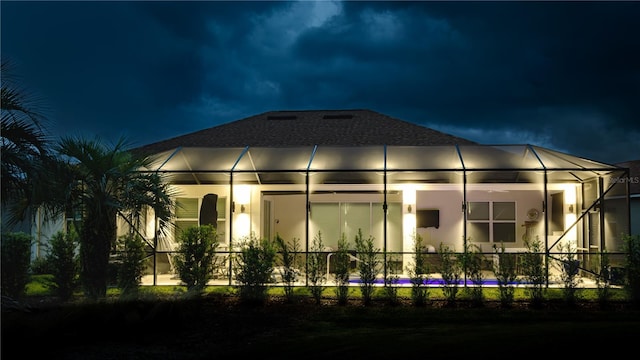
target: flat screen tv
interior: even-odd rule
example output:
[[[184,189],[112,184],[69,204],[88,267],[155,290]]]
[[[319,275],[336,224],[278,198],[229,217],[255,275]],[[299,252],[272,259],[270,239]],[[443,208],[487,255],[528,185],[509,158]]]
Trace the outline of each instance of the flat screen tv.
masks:
[[[417,228],[425,228],[432,227],[439,228],[439,209],[418,209],[416,212],[416,224]]]

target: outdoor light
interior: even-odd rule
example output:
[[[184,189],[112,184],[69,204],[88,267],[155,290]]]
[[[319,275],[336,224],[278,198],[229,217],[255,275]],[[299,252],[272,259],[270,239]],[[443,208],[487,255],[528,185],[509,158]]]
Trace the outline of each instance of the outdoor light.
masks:
[[[235,197],[234,206],[234,213],[236,208],[235,205],[236,203],[240,205],[240,212],[244,214],[247,209],[246,206],[250,204],[251,196],[251,187],[247,185],[236,185],[234,188],[234,199]]]
[[[415,208],[416,200],[416,186],[412,184],[405,184],[402,188],[403,203],[408,205],[407,206],[407,213],[412,213],[414,206]]]
[[[564,190],[564,194],[563,194],[565,204],[567,204],[567,208],[566,208],[569,213],[573,213],[575,208],[576,200],[576,189],[574,185],[567,185]]]

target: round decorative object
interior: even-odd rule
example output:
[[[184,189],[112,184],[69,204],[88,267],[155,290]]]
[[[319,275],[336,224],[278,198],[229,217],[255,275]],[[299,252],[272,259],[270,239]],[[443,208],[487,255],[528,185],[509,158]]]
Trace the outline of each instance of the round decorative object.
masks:
[[[533,208],[527,211],[527,219],[531,221],[533,221],[537,220],[539,216],[539,212],[537,209]]]

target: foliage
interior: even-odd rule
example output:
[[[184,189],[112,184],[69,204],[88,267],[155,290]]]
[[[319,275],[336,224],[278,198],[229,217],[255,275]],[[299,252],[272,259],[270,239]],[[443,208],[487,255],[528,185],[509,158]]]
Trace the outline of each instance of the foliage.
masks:
[[[531,306],[534,307],[541,307],[544,300],[544,285],[547,278],[544,263],[542,244],[538,236],[534,241],[525,241],[525,245],[527,249],[522,255],[522,270],[527,284],[526,291],[529,297]]]
[[[560,275],[563,285],[563,292],[565,303],[570,306],[575,306],[579,297],[578,288],[582,281],[579,276],[580,264],[577,258],[575,246],[568,243],[564,244],[560,244],[558,247],[561,253],[561,257],[560,261],[561,267],[561,271]]]
[[[2,295],[11,297],[17,299],[22,298],[25,293],[26,286],[29,281],[29,272],[32,237],[24,232],[9,232],[3,233],[0,240],[1,244],[1,260],[0,267]]]
[[[51,265],[53,278],[50,286],[57,295],[63,300],[67,300],[71,298],[74,292],[79,287],[79,274],[80,266],[78,254],[78,234],[72,227],[66,233],[61,231],[56,232],[52,237],[50,243],[50,251],[47,257],[48,261]]]
[[[493,271],[498,283],[500,303],[502,307],[507,308],[512,307],[514,299],[515,286],[518,282],[518,278],[516,268],[516,259],[515,254],[510,254],[505,252],[504,242],[502,243],[499,249],[495,244],[493,245],[494,253],[498,260],[496,265],[494,261]]]
[[[326,267],[326,258],[324,252],[324,245],[322,239],[322,234],[320,230],[313,238],[311,248],[307,260],[309,289],[317,305],[320,304],[325,285],[327,280],[325,271]]]
[[[398,294],[398,285],[400,278],[398,274],[392,270],[388,270],[385,276],[384,281],[384,292],[386,300],[389,305],[398,305],[400,302]],[[390,254],[392,255],[387,255],[387,264],[393,261],[399,255]]]
[[[267,292],[268,286],[272,279],[276,254],[276,248],[274,244],[267,239],[259,239],[251,235],[241,240],[242,247],[239,256],[236,260],[236,279],[239,284],[239,291],[240,299],[243,303],[255,305],[263,304],[267,300],[268,296]]]
[[[47,166],[48,178],[53,179],[34,191],[47,195],[43,205],[59,214],[72,212],[78,214],[81,219],[77,225],[79,235],[81,268],[80,276],[84,292],[87,297],[94,300],[105,297],[108,282],[110,253],[116,246],[116,221],[118,216],[131,224],[140,222],[134,219],[140,216],[148,209],[152,210],[159,224],[159,233],[164,232],[168,228],[173,206],[169,184],[163,181],[160,173],[140,171],[150,166],[153,158],[129,151],[127,142],[122,138],[112,146],[102,143],[99,139],[92,140],[70,137],[62,137],[54,149],[58,154],[58,159]]]
[[[412,235],[413,239],[413,251],[414,257],[413,262],[410,263],[407,270],[410,276],[411,288],[411,298],[414,306],[422,306],[426,305],[428,298],[428,285],[430,269],[425,257],[426,249],[422,236],[414,230]]]
[[[31,275],[36,275],[51,274],[54,270],[50,260],[48,256],[39,256],[32,260],[30,266],[30,271]]]
[[[215,270],[221,265],[217,262],[216,252],[219,245],[218,235],[216,229],[213,225],[190,226],[183,231],[179,240],[179,245],[178,252],[174,258],[176,269],[180,278],[185,284],[189,292],[195,294],[200,294],[209,281],[213,278]]]
[[[138,234],[128,234],[119,239],[121,251],[120,252],[117,281],[118,286],[121,290],[121,296],[125,298],[133,297],[137,296],[142,277],[146,266],[145,261],[145,242]]]
[[[45,131],[44,124],[47,119],[42,108],[42,100],[20,85],[14,71],[14,64],[3,59],[1,67],[0,111],[1,115],[0,126],[0,153],[2,154],[1,169],[0,201],[7,206],[8,215],[2,217],[7,221],[6,225],[14,225],[25,219],[31,210],[37,208],[41,201],[33,190],[34,185],[46,182],[50,179],[43,170],[45,165],[51,157],[51,146]]]
[[[610,300],[611,294],[611,268],[609,256],[607,251],[603,250],[600,254],[598,258],[598,262],[597,266],[599,270],[596,276],[596,283],[598,291],[598,301],[601,307],[602,308],[606,308]]]
[[[379,270],[379,261],[378,254],[380,253],[380,249],[374,247],[374,238],[371,236],[365,239],[363,235],[360,227],[355,237],[355,245],[358,268],[361,282],[360,287],[363,299],[363,302],[366,306],[371,304],[375,281]]]
[[[439,254],[441,262],[441,274],[443,281],[443,285],[442,290],[445,295],[448,304],[451,305],[455,302],[459,290],[459,286],[462,276],[462,263],[456,258],[454,250],[445,244],[441,243],[439,247]]]
[[[349,243],[344,233],[342,233],[337,245],[337,251],[333,254],[333,258],[335,266],[334,270],[335,288],[336,296],[338,300],[338,304],[343,305],[347,304],[349,291],[349,268],[350,264]]]
[[[282,267],[281,272],[281,276],[284,284],[284,288],[287,301],[292,302],[295,300],[294,291],[294,284],[298,281],[299,273],[298,267],[299,265],[300,243],[300,238],[294,238],[291,243],[286,242],[279,234],[276,234],[275,239],[275,243],[281,254],[281,263]]]
[[[640,306],[640,235],[624,235],[623,238],[626,255],[626,277],[625,288],[629,295],[630,299]]]
[[[466,274],[474,286],[465,289],[470,293],[473,303],[477,306],[481,306],[484,301],[484,295],[482,289],[485,278],[482,272],[482,265],[483,255],[480,248],[474,244],[467,243],[466,250],[462,255],[462,265],[466,272]]]

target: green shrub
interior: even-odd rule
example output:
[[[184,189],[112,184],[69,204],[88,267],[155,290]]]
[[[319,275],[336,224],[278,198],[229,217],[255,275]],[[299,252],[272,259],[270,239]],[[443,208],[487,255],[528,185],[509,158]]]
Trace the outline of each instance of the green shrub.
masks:
[[[120,263],[118,269],[118,273],[117,280],[118,286],[121,290],[121,296],[125,298],[136,297],[146,265],[145,262],[145,241],[138,235],[130,234],[119,239],[122,250],[120,254]]]
[[[24,297],[26,286],[29,281],[29,277],[32,237],[26,233],[20,232],[11,232],[7,233],[3,233],[1,239],[1,282],[2,295],[18,299]]]
[[[39,256],[31,261],[30,268],[30,273],[33,275],[40,275],[51,274],[53,270],[53,267],[48,256]]]
[[[538,236],[534,241],[525,241],[525,245],[527,249],[522,255],[522,269],[525,279],[527,282],[526,292],[529,297],[531,307],[541,307],[544,301],[545,296],[544,289],[544,285],[547,278],[544,263],[542,244]]]
[[[568,244],[560,244],[558,247],[561,253],[560,265],[561,269],[560,275],[563,285],[563,297],[566,304],[572,307],[576,305],[579,297],[578,288],[582,280],[578,275],[580,269],[575,247]]]
[[[477,306],[482,306],[484,301],[483,285],[485,280],[484,274],[482,272],[482,265],[483,255],[479,247],[474,244],[467,243],[467,248],[462,257],[462,264],[467,276],[471,281],[473,285],[472,287],[465,287],[470,294],[472,302]]]
[[[411,289],[411,299],[414,306],[422,306],[426,305],[428,298],[428,285],[430,269],[425,257],[426,249],[422,236],[414,230],[412,235],[413,239],[413,262],[410,263],[407,270],[410,277]]]
[[[343,305],[348,304],[349,286],[350,264],[349,243],[344,232],[338,241],[337,251],[333,255],[333,260],[335,265],[334,269],[335,289],[338,304]]]
[[[71,228],[67,233],[60,231],[53,235],[50,242],[50,251],[47,258],[52,268],[51,274],[53,275],[52,282],[50,286],[54,293],[63,300],[67,300],[71,298],[74,291],[78,288],[80,284],[79,280],[80,264],[78,253],[79,242],[77,233]]]
[[[625,288],[631,301],[633,301],[636,305],[640,306],[640,235],[624,235],[623,238],[626,255],[626,275]]]
[[[236,279],[239,284],[239,289],[240,301],[246,304],[259,305],[265,303],[268,297],[268,284],[272,281],[276,252],[275,245],[267,239],[258,239],[253,236],[249,236],[241,241],[242,248],[236,262]]]
[[[493,270],[495,276],[498,284],[500,302],[502,307],[507,308],[511,307],[513,305],[515,289],[515,285],[519,282],[516,269],[516,254],[505,253],[505,248],[503,242],[499,248],[494,244],[493,248],[495,256],[498,258],[497,264],[494,263]]]
[[[596,275],[596,281],[598,298],[598,302],[601,308],[606,308],[610,300],[611,294],[611,268],[609,256],[607,251],[603,250],[598,257],[596,265],[598,269],[598,273]]]
[[[462,277],[462,263],[457,259],[453,250],[448,246],[441,243],[439,247],[439,254],[441,262],[441,273],[443,281],[442,290],[448,304],[452,305],[455,303],[459,289],[459,284]]]
[[[384,280],[384,294],[386,300],[389,305],[399,305],[398,286],[400,278],[398,274],[392,269],[388,270]],[[386,264],[391,263],[399,255],[390,254],[392,255],[387,255]]]
[[[295,302],[294,289],[294,285],[298,280],[299,274],[299,270],[300,238],[294,238],[291,243],[287,243],[279,234],[276,234],[275,239],[275,243],[279,250],[281,255],[280,258],[280,263],[282,267],[280,271],[284,287],[285,296],[288,302]]]
[[[308,287],[317,305],[320,304],[327,280],[326,276],[326,256],[324,252],[324,245],[322,239],[322,234],[320,230],[312,240],[312,244],[309,254],[308,252],[307,265]]]
[[[360,285],[364,305],[369,305],[371,304],[375,281],[379,270],[379,261],[378,254],[380,253],[380,249],[374,247],[374,238],[371,236],[365,239],[362,233],[362,229],[359,228],[355,238],[356,257],[358,258],[357,263],[361,282]]]
[[[186,286],[189,293],[200,294],[207,284],[214,277],[214,272],[220,265],[217,260],[216,253],[219,244],[217,230],[211,225],[188,227],[181,235],[179,242],[179,247],[178,252],[174,258],[175,266],[179,276],[182,281]]]

